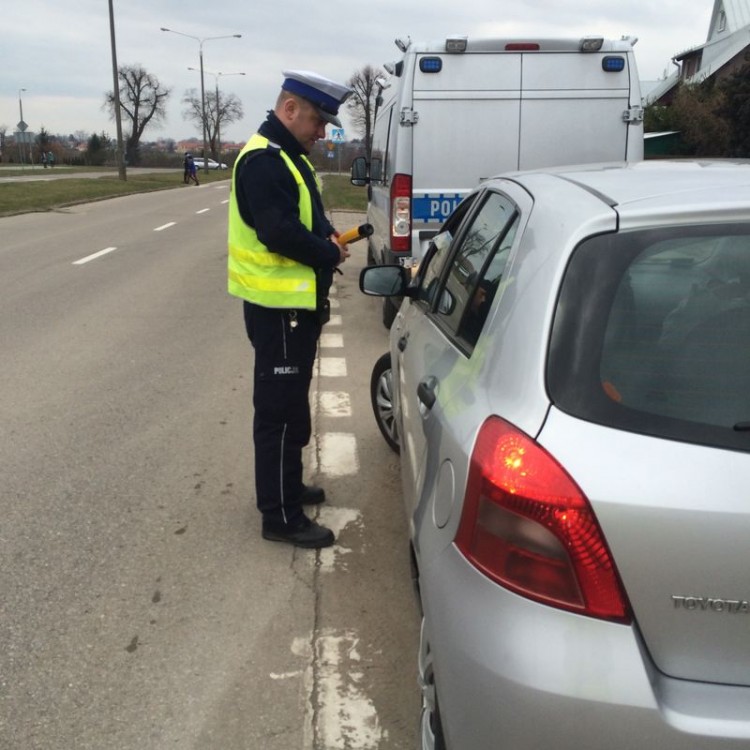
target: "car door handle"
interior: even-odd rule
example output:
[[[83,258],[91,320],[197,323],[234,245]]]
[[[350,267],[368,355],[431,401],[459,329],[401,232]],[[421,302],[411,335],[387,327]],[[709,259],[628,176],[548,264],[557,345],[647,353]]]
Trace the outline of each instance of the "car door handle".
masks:
[[[407,335],[402,336],[398,339],[397,344],[398,349],[402,352],[406,349],[408,342],[408,333]]]
[[[430,376],[419,382],[417,389],[417,394],[420,402],[428,410],[432,408],[437,398],[437,392],[438,380],[434,376]]]

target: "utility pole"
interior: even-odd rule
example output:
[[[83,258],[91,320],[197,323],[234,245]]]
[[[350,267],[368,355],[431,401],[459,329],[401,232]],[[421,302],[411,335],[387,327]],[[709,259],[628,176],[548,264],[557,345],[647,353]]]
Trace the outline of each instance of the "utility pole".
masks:
[[[113,4],[113,0],[109,0],[110,33],[111,41],[111,49],[113,76],[115,115],[117,140],[116,159],[120,181],[126,181],[127,179],[123,145],[122,128],[118,70],[117,61]]]

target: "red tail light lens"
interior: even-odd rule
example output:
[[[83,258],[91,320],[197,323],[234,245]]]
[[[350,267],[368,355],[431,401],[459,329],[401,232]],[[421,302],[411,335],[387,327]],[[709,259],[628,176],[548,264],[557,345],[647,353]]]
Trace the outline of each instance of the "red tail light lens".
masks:
[[[630,622],[629,606],[604,537],[586,497],[556,460],[529,437],[498,417],[491,417],[482,425],[472,457],[463,511],[455,541],[458,548],[470,563],[499,584],[519,594],[546,604],[590,616],[622,622]]]
[[[391,186],[391,251],[396,252],[411,252],[411,234],[412,230],[411,219],[412,179],[410,175],[395,174]]]

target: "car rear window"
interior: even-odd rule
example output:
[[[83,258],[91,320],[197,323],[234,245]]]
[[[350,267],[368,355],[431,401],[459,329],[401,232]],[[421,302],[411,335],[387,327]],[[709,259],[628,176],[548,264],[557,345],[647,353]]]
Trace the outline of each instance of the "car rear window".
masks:
[[[674,228],[597,236],[581,244],[572,256],[562,284],[553,327],[547,371],[549,394],[559,408],[575,416],[612,427],[678,440],[745,450],[750,449],[750,226]]]

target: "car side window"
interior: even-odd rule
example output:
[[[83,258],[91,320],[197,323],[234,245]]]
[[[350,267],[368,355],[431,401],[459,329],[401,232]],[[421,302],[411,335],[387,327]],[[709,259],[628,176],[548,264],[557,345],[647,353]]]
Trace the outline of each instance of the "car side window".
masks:
[[[516,205],[501,193],[489,192],[462,234],[450,262],[440,295],[440,302],[435,312],[437,322],[470,348],[474,346],[485,322],[504,271],[517,229],[519,220]]]
[[[475,196],[469,196],[460,203],[442,227],[441,232],[432,239],[428,250],[420,265],[417,280],[417,293],[416,298],[430,307],[435,300],[435,296],[448,259],[450,256],[453,239],[457,234],[462,222],[469,212],[475,200]]]

